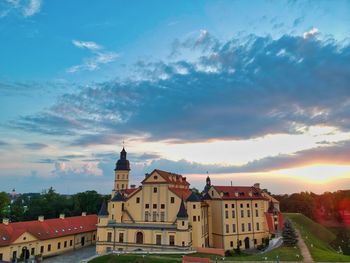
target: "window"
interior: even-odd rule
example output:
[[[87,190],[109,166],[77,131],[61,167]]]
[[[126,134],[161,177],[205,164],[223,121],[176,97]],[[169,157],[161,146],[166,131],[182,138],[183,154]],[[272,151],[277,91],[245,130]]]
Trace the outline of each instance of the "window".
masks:
[[[149,208],[149,204],[145,204],[145,208],[148,209]]]
[[[156,235],[156,243],[157,245],[161,245],[161,235]]]
[[[60,249],[61,248],[61,244],[62,243],[58,242],[57,247],[57,249]]]
[[[247,208],[251,207],[250,206],[249,203],[246,204]]]
[[[165,221],[165,212],[161,212],[160,215],[160,221],[163,222]]]
[[[114,220],[114,214],[112,214],[112,220]]]
[[[175,203],[175,198],[173,197],[171,197],[171,203]]]
[[[196,209],[196,205],[194,203],[193,205],[193,209]]]
[[[256,224],[256,230],[259,231],[260,230],[260,226],[258,221]]]
[[[185,224],[185,222],[184,221],[180,221],[182,222],[182,226],[186,225]]]
[[[149,221],[149,217],[148,212],[145,212],[145,221],[148,222]]]
[[[161,204],[161,209],[165,209],[165,204]]]
[[[138,196],[136,199],[136,203],[140,203],[140,198]]]
[[[241,216],[243,219],[244,215],[244,210],[241,210]]]
[[[113,233],[109,232],[107,234],[107,242],[111,242],[112,240],[112,234]]]
[[[182,242],[182,246],[184,247],[185,246],[185,242],[183,240]]]
[[[243,204],[241,202],[240,207],[243,208]]]
[[[153,189],[153,193],[157,193],[157,187],[154,187]]]
[[[235,208],[234,204],[231,204],[231,208]]]
[[[230,225],[226,224],[226,233],[229,233],[229,226]]]
[[[200,216],[198,216],[198,223],[200,220]]]
[[[124,185],[123,183],[121,188],[124,189]]]
[[[31,248],[31,255],[35,255],[35,248]],[[0,259],[1,259],[1,258],[0,257]]]
[[[247,210],[247,217],[250,217],[250,210]]]
[[[70,246],[74,245],[73,244],[73,240],[70,240]]]
[[[154,179],[155,180],[159,179],[158,178],[155,174]]]
[[[97,239],[96,238],[95,233],[93,236],[93,240]],[[66,242],[65,241],[65,243],[66,243]]]
[[[67,241],[64,241],[64,248],[68,247],[67,246]],[[94,237],[95,237],[95,236],[94,235]]]
[[[258,244],[257,243],[257,239],[254,239],[254,245]]]
[[[243,233],[245,230],[245,226],[243,222],[241,225],[241,229]]]
[[[233,241],[230,241],[230,247],[233,247]]]
[[[49,244],[48,247],[47,251],[48,250],[49,253],[51,250],[51,244]]]
[[[4,254],[0,253],[0,260],[3,260],[3,255]]]
[[[122,243],[124,242],[124,234],[123,233],[119,233],[119,242]]]
[[[156,209],[157,208],[157,204],[153,204],[153,209]]]
[[[234,234],[236,231],[236,225],[234,224],[232,224],[232,230]]]
[[[228,208],[228,204],[225,204],[225,208]]]
[[[248,231],[251,231],[251,223],[248,223]]]
[[[43,254],[44,252],[44,246],[41,246],[40,249],[40,253]]]
[[[259,217],[259,213],[258,210],[255,210],[255,213],[256,217]]]
[[[175,236],[171,235],[169,237],[169,244],[170,246],[174,246],[175,244]]]
[[[152,219],[154,223],[156,220],[157,213],[155,212],[152,213]]]
[[[228,219],[229,218],[227,209],[225,212],[225,218]]]
[[[124,211],[124,203],[122,203],[122,211]]]
[[[212,196],[214,196],[214,191],[212,189]]]
[[[258,203],[255,203],[255,207],[257,208],[258,207]]]
[[[232,218],[235,218],[235,210],[232,210]]]
[[[196,222],[196,216],[193,216],[193,222]]]

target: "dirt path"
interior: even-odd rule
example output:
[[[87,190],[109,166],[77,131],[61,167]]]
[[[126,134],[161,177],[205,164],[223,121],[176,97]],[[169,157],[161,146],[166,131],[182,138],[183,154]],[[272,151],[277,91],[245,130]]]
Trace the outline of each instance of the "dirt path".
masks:
[[[298,245],[300,249],[301,253],[303,257],[303,262],[314,262],[314,261],[306,244],[301,235],[300,231],[297,228],[296,231],[298,235],[299,239],[298,241]]]

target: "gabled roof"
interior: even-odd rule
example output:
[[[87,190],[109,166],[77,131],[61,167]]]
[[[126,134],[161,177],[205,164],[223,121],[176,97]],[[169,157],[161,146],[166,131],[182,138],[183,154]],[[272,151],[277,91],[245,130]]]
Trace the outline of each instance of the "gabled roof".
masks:
[[[191,194],[192,192],[188,189],[172,187],[167,188],[176,195],[182,199],[182,198],[186,200]]]
[[[200,202],[202,199],[202,197],[198,194],[194,192],[192,192],[190,196],[185,200],[188,202]]]
[[[117,192],[111,200],[113,202],[121,201],[125,201],[125,199],[122,193],[121,192]]]
[[[181,202],[179,210],[177,214],[177,218],[188,218],[188,216],[187,211],[185,207],[184,202],[182,199]]]
[[[107,206],[105,201],[103,201],[103,203],[101,205],[100,212],[99,210],[98,216],[108,216],[109,214],[107,210]]]
[[[86,216],[82,216],[70,217],[62,219],[61,218],[53,219],[47,219],[42,222],[38,220],[32,221],[18,222],[6,224],[0,224],[0,247],[9,245],[16,241],[21,235],[27,232],[32,235],[36,238],[40,240],[45,240],[70,235],[77,234],[85,232],[96,231],[97,217],[96,215],[88,215]]]
[[[218,193],[223,195],[220,197],[223,199],[266,199],[262,194],[262,190],[253,186],[213,186]]]
[[[181,175],[165,171],[159,170],[160,169],[156,169],[152,171],[151,175],[155,172],[161,176],[166,182],[167,183],[175,185],[189,186],[190,184],[186,181],[186,177],[184,177]],[[145,183],[148,178],[147,176],[141,183]]]

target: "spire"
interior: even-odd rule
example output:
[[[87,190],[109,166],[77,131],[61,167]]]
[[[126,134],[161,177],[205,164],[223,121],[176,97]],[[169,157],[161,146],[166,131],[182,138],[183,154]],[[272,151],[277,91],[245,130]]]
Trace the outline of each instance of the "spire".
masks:
[[[117,161],[115,171],[120,170],[130,170],[130,164],[128,160],[127,159],[127,153],[123,145],[123,148],[121,152],[120,153],[120,159]]]
[[[179,210],[177,214],[177,218],[188,218],[187,210],[186,210],[183,199],[182,198]]]
[[[107,210],[107,206],[105,201],[104,200],[101,206],[100,210],[98,214],[98,216],[108,216],[109,214]]]
[[[208,174],[208,170],[207,172],[207,175],[205,188],[204,189],[204,193],[208,192],[211,186],[211,180]]]
[[[189,202],[200,202],[201,200],[201,196],[194,192],[193,191],[189,197],[188,197],[186,201]]]
[[[122,193],[121,192],[117,192],[114,196],[112,200],[111,199],[112,202],[121,201],[125,201],[125,199]]]

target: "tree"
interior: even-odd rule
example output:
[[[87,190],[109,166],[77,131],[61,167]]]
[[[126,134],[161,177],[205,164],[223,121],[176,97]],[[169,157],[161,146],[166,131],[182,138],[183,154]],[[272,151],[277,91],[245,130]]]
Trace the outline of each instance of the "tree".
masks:
[[[0,218],[5,217],[6,212],[6,208],[7,208],[10,202],[10,199],[7,193],[3,192],[0,192]]]
[[[289,246],[294,246],[296,245],[298,241],[298,237],[294,228],[290,220],[288,219],[284,222],[282,230],[282,236],[284,245]]]

